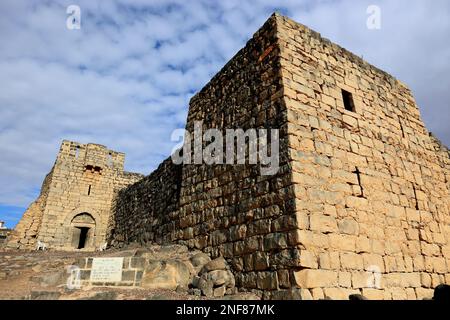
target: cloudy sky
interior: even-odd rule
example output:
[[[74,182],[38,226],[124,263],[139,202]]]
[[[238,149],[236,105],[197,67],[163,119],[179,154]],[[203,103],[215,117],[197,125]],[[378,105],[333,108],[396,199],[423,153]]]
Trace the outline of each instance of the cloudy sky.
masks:
[[[450,0],[328,1],[324,0],[248,1],[244,0],[202,1],[198,0],[56,1],[0,0],[0,220],[5,220],[10,227],[15,225],[27,206],[37,196],[44,176],[50,169],[63,139],[104,144],[111,149],[127,153],[126,170],[148,174],[169,154],[175,143],[170,141],[170,134],[176,128],[184,128],[189,98],[205,84],[245,43],[273,12],[277,11],[313,28],[324,36],[359,55],[369,62],[390,73],[411,87],[414,93],[427,127],[450,146]],[[72,3],[81,8],[81,29],[72,31],[66,27],[67,8]],[[381,30],[369,30],[366,26],[368,5],[377,5],[381,10]]]

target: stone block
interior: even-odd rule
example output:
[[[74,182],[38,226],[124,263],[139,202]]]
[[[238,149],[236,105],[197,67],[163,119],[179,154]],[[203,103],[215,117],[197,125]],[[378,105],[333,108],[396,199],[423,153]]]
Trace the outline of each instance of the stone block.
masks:
[[[309,229],[309,217],[307,213],[305,212],[301,212],[297,211],[296,213],[297,227],[300,229]],[[449,253],[450,255],[450,252]]]
[[[332,97],[325,95],[321,95],[322,101],[324,103],[332,107],[335,107],[336,103],[335,104],[335,99]]]
[[[315,300],[324,299],[324,295],[323,290],[322,288],[314,288],[310,290],[313,300]]]
[[[206,264],[211,261],[211,259],[208,254],[202,253],[197,253],[197,254],[190,258],[190,262],[191,262],[194,268],[200,268],[204,266]]]
[[[351,288],[352,286],[352,273],[350,272],[339,272],[338,274],[339,286],[346,288]]]
[[[406,291],[407,300],[415,300],[417,299],[416,294],[414,288],[406,288],[405,293]]]
[[[331,265],[329,253],[327,252],[321,252],[323,253],[319,253],[319,268],[322,269],[331,269]]]
[[[425,266],[424,257],[420,255],[418,256],[413,257],[413,270],[416,271],[423,271],[425,270]]]
[[[379,270],[379,272],[384,272],[384,270],[385,270],[383,257],[381,255],[366,253],[362,254],[364,266],[364,270],[369,271]]]
[[[333,300],[349,300],[349,296],[353,294],[359,294],[358,290],[349,289],[345,288],[325,288],[323,289],[325,297],[329,297]]]
[[[290,288],[291,286],[290,279],[289,270],[279,270],[277,271],[278,277],[279,287],[282,288]]]
[[[264,252],[259,252],[259,251],[253,254],[254,267],[254,270],[258,271],[262,271],[268,269],[269,267],[269,262],[268,255]]]
[[[432,257],[433,268],[434,272],[441,274],[444,274],[450,271],[447,266],[445,258],[434,257],[433,259]]]
[[[152,289],[162,289],[175,290],[179,286],[183,287],[187,287],[190,280],[190,270],[186,264],[178,260],[170,260],[168,261],[149,261],[142,278],[141,285],[142,287]]]
[[[346,198],[346,204],[348,208],[351,208],[359,210],[368,210],[370,209],[367,199],[358,197],[350,196]]]
[[[287,248],[287,239],[286,234],[282,233],[274,233],[267,235],[264,239],[264,247],[265,251],[270,251],[276,249],[280,249]]]
[[[343,115],[343,117],[342,119],[344,123],[351,127],[356,127],[358,126],[358,122],[355,118],[348,115]]]
[[[227,266],[227,263],[223,257],[220,257],[210,261],[204,265],[201,271],[201,273],[204,273],[209,272],[215,270],[226,270]]]
[[[356,289],[359,288],[364,288],[371,287],[372,285],[372,280],[373,274],[368,272],[354,271],[352,273],[352,288]]]
[[[384,300],[385,298],[385,291],[381,289],[367,288],[363,288],[362,291],[363,296],[367,297],[368,300]]]
[[[357,222],[352,218],[346,218],[342,220],[341,220],[338,222],[339,230],[341,233],[352,235],[358,235],[359,231],[359,226]]]
[[[278,289],[278,277],[276,272],[258,272],[257,275],[257,287],[258,289],[267,290],[274,290]]]
[[[207,279],[211,281],[215,287],[224,285],[226,287],[233,287],[234,285],[234,277],[232,273],[230,271],[226,270],[214,270],[207,273]]]
[[[362,256],[355,253],[348,252],[344,252],[340,254],[340,261],[342,269],[347,270],[362,270],[364,269]]]
[[[305,250],[301,250],[300,253],[300,266],[302,267],[314,269],[318,267],[318,262],[316,257],[314,253],[310,251]]]
[[[280,290],[271,292],[271,299],[276,300],[311,300],[313,299],[310,292],[306,289],[295,288],[291,289],[285,290]]]
[[[331,216],[327,216],[320,214],[312,214],[310,217],[310,229],[313,231],[317,231],[325,233],[336,232],[338,231],[337,223],[335,218]]]
[[[300,271],[294,272],[294,278],[298,286],[302,288],[308,288],[329,287],[336,286],[338,282],[338,273],[334,271],[327,270],[313,269],[305,269]]]
[[[395,288],[386,289],[391,293],[393,301],[394,300],[407,300],[407,298],[406,289],[404,288],[394,287]]]
[[[291,238],[290,244],[295,245],[301,245],[307,249],[316,247],[315,246],[315,244],[313,240],[313,232],[308,230],[294,230],[296,231],[291,234],[290,235],[290,240]]]
[[[356,251],[356,237],[352,235],[340,234],[333,233],[328,235],[330,246],[330,247],[334,249],[338,249],[340,251],[352,251],[352,252]]]
[[[300,257],[299,249],[293,248],[289,249],[281,250],[280,252],[272,253],[269,256],[269,265],[271,266],[275,265],[278,266],[289,267],[299,267]]]
[[[225,295],[226,291],[226,287],[225,286],[221,286],[219,287],[214,289],[213,294],[214,297],[223,297]]]
[[[355,239],[355,249],[356,253],[369,253],[372,251],[371,244],[370,240],[366,237],[364,236],[360,236]]]

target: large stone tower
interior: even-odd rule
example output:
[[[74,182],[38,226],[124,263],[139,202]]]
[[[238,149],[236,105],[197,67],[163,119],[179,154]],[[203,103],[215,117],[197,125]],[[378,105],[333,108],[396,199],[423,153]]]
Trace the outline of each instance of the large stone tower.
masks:
[[[84,144],[68,141],[63,141],[54,166],[43,182],[40,196],[27,210],[8,241],[8,247],[25,248],[32,248],[38,240],[44,242],[48,248],[53,248],[69,250],[84,249],[91,250],[97,248],[105,242],[108,222],[111,214],[111,202],[116,191],[143,177],[138,174],[123,172],[125,154],[109,150],[105,146],[94,144]]]
[[[264,25],[203,89],[191,99],[186,127],[191,133],[195,121],[203,121],[204,129],[251,128],[280,129],[280,168],[275,175],[261,176],[259,165],[220,165],[194,164],[175,166],[169,159],[145,179],[120,191],[115,206],[113,244],[177,241],[227,259],[233,267],[238,287],[259,293],[268,299],[291,298],[347,298],[350,293],[361,293],[372,299],[414,299],[432,296],[432,289],[441,283],[450,283],[450,153],[425,128],[410,90],[398,80],[304,26],[275,13]]]

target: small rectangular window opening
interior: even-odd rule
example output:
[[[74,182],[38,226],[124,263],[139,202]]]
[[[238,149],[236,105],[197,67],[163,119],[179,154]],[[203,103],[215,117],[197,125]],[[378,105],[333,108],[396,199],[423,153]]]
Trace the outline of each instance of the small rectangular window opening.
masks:
[[[112,154],[110,153],[108,153],[107,161],[107,165],[110,167],[111,167],[113,163],[112,158]]]
[[[356,112],[355,107],[352,95],[351,93],[345,90],[342,90],[342,93],[344,105],[345,109],[352,112]]]
[[[91,185],[89,185],[88,190],[88,197],[90,195],[91,191]]]
[[[403,120],[400,118],[399,117],[399,121],[402,134],[402,137],[405,138],[405,134],[404,129],[402,124]]]

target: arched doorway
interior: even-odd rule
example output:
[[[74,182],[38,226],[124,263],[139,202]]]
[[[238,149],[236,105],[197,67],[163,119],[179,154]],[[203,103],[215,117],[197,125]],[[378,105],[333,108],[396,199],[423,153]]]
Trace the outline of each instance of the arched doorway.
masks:
[[[72,235],[71,246],[75,249],[82,249],[92,247],[94,243],[95,228],[96,224],[95,220],[90,214],[85,212],[86,213],[81,213],[77,215],[72,219],[71,224]]]

